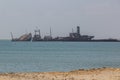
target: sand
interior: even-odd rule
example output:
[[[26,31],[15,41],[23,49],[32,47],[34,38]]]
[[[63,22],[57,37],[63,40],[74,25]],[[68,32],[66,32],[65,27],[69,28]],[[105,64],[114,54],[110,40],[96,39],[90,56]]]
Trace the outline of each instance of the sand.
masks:
[[[100,68],[96,69],[92,69],[88,70],[81,69],[68,72],[38,72],[22,73],[1,73],[0,76],[0,80],[120,80],[120,68]]]

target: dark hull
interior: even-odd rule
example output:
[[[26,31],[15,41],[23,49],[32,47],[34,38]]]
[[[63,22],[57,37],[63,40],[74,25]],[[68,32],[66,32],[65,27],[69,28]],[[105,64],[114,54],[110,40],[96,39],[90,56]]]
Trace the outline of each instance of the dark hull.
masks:
[[[31,39],[25,40],[13,39],[14,40],[10,40],[14,42],[15,41],[31,41]]]
[[[41,40],[39,41],[31,41],[34,42],[120,42],[120,40]]]

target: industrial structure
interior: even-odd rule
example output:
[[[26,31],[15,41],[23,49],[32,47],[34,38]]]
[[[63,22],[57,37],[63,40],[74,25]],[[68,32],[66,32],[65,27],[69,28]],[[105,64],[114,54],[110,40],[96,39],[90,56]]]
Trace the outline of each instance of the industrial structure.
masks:
[[[34,31],[35,33],[33,37],[32,41],[41,41],[42,39],[41,38],[40,29]]]

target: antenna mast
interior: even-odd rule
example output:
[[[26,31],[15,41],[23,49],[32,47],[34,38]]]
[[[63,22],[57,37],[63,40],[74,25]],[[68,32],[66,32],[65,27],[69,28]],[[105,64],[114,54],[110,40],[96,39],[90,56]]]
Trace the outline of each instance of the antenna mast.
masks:
[[[11,37],[13,41],[13,35],[11,31]]]
[[[50,35],[52,38],[51,26],[50,28]]]

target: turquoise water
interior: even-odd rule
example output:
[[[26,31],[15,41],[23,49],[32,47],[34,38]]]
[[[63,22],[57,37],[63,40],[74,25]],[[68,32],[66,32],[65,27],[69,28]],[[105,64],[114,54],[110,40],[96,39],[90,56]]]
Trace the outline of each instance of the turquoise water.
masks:
[[[0,72],[36,72],[61,71],[67,71],[84,68],[86,69],[90,68],[109,67],[120,67],[120,43],[118,42],[18,42],[4,41],[0,41]]]

